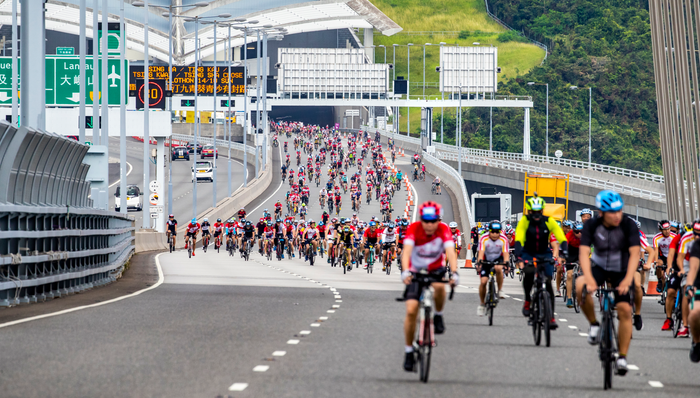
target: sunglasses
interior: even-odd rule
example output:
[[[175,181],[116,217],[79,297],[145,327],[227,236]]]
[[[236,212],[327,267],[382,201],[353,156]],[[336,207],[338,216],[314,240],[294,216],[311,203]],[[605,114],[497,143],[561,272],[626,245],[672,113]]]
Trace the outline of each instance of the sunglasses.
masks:
[[[574,233],[577,234],[581,234],[581,231],[575,230]]]
[[[425,223],[434,224],[432,223],[436,223],[439,221],[437,220],[422,220],[424,219],[420,220]]]

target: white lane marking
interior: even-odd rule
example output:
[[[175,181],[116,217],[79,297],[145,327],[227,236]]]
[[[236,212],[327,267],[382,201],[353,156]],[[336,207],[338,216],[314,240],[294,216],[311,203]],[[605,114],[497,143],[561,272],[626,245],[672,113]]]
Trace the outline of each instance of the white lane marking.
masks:
[[[522,301],[522,299],[517,298],[513,297],[513,300],[520,301]]]
[[[102,302],[73,308],[26,318],[0,324],[0,328],[2,328],[32,321],[42,319],[74,312],[81,310],[105,305],[120,301],[129,298],[137,296],[145,292],[156,288],[162,284],[164,280],[164,275],[158,258],[165,253],[161,253],[155,256],[156,267],[158,271],[159,279],[154,285],[133,293]]]
[[[588,333],[579,333],[579,336],[586,337],[588,337]]]
[[[510,298],[510,296],[505,294],[504,295],[503,294],[504,298]]]
[[[294,345],[298,344],[299,342],[299,340],[293,339],[287,341],[287,344]]]
[[[248,384],[249,383],[235,383],[231,385],[228,390],[231,391],[243,391],[247,388]]]
[[[304,330],[300,331],[300,334],[303,335],[307,335],[311,333],[312,332],[307,330]]]
[[[280,181],[280,185],[278,187],[269,197],[262,201],[260,205],[251,211],[250,214],[254,213],[256,211],[260,208],[268,201],[273,198],[282,187],[283,185],[283,181]],[[279,152],[281,161],[282,157],[281,147],[278,147]],[[272,165],[272,161],[270,161],[271,166]]]
[[[313,323],[309,325],[312,327],[320,327],[320,323]]]
[[[660,388],[664,387],[663,386],[663,384],[661,382],[657,381],[650,381],[648,382],[651,387]]]
[[[578,327],[577,326],[569,325],[569,328],[572,329],[578,329]]]
[[[126,164],[127,162],[128,169],[126,174],[127,178],[130,174],[133,168],[131,164],[127,161]],[[114,186],[120,182],[120,179],[118,179],[118,180],[108,186],[108,188],[110,188]]]
[[[281,356],[279,357],[286,355],[286,351],[276,351],[271,354],[274,356]]]
[[[334,296],[335,299],[339,299],[343,298],[339,295]]]
[[[562,322],[567,322],[567,319],[559,318],[559,321]]]
[[[417,193],[413,184],[411,182],[410,186],[413,192],[414,196],[414,207],[412,215],[412,221],[415,222],[416,220],[416,216],[418,205],[418,197]]]
[[[639,370],[639,367],[635,365],[629,364],[628,365],[628,370]]]
[[[265,365],[259,365],[253,368],[254,373],[255,372],[266,372],[269,368],[269,366]]]
[[[318,319],[323,321],[328,319],[328,317],[324,316],[322,317],[318,317],[320,318]]]
[[[335,313],[335,310],[327,310],[327,313]]]
[[[336,303],[342,303],[342,300],[335,300]]]
[[[340,307],[339,305],[333,305],[332,308],[336,308],[336,309]]]

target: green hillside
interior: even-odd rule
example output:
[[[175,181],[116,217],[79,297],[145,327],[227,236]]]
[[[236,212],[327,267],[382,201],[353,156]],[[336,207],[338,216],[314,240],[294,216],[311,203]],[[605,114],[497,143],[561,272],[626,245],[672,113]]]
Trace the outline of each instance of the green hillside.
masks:
[[[498,65],[503,69],[499,77],[499,83],[527,73],[541,63],[544,56],[543,50],[531,44],[518,41],[519,37],[506,33],[505,29],[488,17],[483,0],[371,0],[373,4],[403,28],[403,32],[389,37],[374,33],[374,45],[386,45],[387,63],[393,63],[393,44],[404,45],[396,48],[396,75],[408,77],[406,44],[413,43],[410,56],[410,66],[411,95],[423,95],[423,45],[427,43],[438,44],[443,41],[449,45],[472,46],[475,41],[482,46],[492,45],[498,47]],[[438,95],[439,74],[434,70],[439,64],[439,46],[427,46],[425,60],[426,95]],[[416,134],[420,128],[420,111],[416,110],[411,113],[411,131]],[[375,62],[384,63],[384,48],[375,48]],[[408,131],[404,109],[401,116],[401,131]]]

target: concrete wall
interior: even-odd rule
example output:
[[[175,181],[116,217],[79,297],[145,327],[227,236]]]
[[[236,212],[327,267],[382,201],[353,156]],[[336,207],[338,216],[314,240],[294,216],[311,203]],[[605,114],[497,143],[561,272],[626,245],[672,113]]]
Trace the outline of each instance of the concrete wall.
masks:
[[[215,126],[218,139],[227,139],[227,129],[225,124],[200,124],[200,131],[198,136],[201,136],[211,138],[213,137]],[[195,124],[184,123],[172,123],[172,134],[193,135]],[[231,127],[232,142],[243,143],[243,126],[236,124],[232,124]]]

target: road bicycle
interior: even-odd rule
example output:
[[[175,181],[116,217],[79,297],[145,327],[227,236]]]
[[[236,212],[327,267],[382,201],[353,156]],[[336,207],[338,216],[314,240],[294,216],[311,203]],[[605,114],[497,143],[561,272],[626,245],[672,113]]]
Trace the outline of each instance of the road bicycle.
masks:
[[[676,297],[673,310],[671,315],[672,323],[673,338],[677,338],[680,328],[683,323],[682,312],[682,291],[680,290],[676,292]]]
[[[485,300],[486,313],[489,323],[490,327],[493,323],[493,318],[494,310],[497,306],[499,300],[497,292],[497,286],[495,276],[496,269],[494,268],[498,265],[503,265],[502,263],[492,262],[483,260],[479,262],[481,266],[490,266],[489,278],[487,282],[487,290]]]
[[[573,264],[572,275],[572,279],[571,283],[572,289],[571,296],[573,304],[573,307],[576,313],[580,313],[580,303],[577,298],[576,288],[576,284],[577,278],[581,276],[582,274],[579,263],[569,263]],[[569,265],[568,263],[564,266]]]
[[[170,232],[168,235],[168,238],[169,250],[171,254],[175,249],[174,238],[172,234]]]
[[[394,244],[390,244],[392,245],[388,248],[390,249],[385,250],[384,256],[384,265],[385,271],[387,275],[390,275],[391,266],[393,261],[393,256],[395,249],[396,251]]]
[[[532,307],[530,313],[530,322],[532,326],[534,342],[538,346],[540,345],[543,332],[544,332],[545,344],[548,348],[551,343],[551,321],[553,317],[552,302],[550,294],[546,289],[547,279],[545,275],[546,266],[554,263],[553,259],[538,260],[534,257],[533,261],[536,271],[535,289],[531,299]],[[524,272],[521,269],[521,274]]]
[[[368,255],[367,260],[367,267],[368,273],[372,273],[373,271],[373,266],[375,259],[375,252],[374,245],[370,244],[369,247]]]
[[[276,253],[278,261],[282,260],[284,254],[285,238],[279,236],[276,248]]]
[[[341,258],[341,262],[343,269],[343,273],[346,274],[347,272],[352,270],[352,266],[351,261],[350,263],[352,257],[350,248],[346,248],[344,244],[343,246],[343,253]]]
[[[205,234],[203,238],[202,248],[205,253],[206,253],[208,248],[209,242],[210,239],[209,234]]]
[[[418,369],[413,370],[418,371],[421,382],[427,383],[429,378],[432,348],[438,345],[435,339],[433,322],[434,316],[434,292],[431,284],[435,281],[426,270],[422,270],[417,273],[412,273],[413,280],[418,283],[421,294],[419,301],[419,311],[417,319],[416,336],[413,343],[415,361],[418,365]],[[449,300],[453,300],[454,290],[452,287],[449,296]],[[404,298],[397,298],[396,301],[404,301]]]
[[[614,322],[615,314],[615,289],[608,289],[603,287],[599,287],[596,292],[600,305],[600,309],[602,316],[599,332],[599,357],[604,373],[604,390],[612,389],[612,377],[615,367],[619,344]],[[588,293],[584,284],[582,301]]]
[[[306,255],[308,258],[310,265],[313,266],[314,264],[316,253],[311,242],[310,242],[306,244]]]

